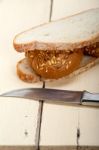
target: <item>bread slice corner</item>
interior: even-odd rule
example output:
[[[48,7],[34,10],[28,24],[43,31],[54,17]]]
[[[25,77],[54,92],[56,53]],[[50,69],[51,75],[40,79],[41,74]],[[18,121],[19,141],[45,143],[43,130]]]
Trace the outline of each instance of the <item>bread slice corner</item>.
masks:
[[[40,77],[34,72],[36,71],[33,71],[33,70],[30,66],[27,58],[25,58],[21,60],[17,63],[17,74],[21,80],[26,81],[24,82],[32,83],[39,82],[40,81]]]

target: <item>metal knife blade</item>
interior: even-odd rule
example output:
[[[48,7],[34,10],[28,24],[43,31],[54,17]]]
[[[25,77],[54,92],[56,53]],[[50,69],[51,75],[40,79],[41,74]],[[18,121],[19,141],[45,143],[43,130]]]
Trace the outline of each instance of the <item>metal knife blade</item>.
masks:
[[[34,100],[53,101],[51,102],[65,102],[67,104],[71,104],[82,105],[80,104],[95,106],[99,106],[99,93],[90,93],[86,91],[73,91],[63,90],[53,89],[33,88],[24,88],[26,89],[21,89],[8,92],[1,95],[0,96],[7,97],[13,97],[29,99]]]

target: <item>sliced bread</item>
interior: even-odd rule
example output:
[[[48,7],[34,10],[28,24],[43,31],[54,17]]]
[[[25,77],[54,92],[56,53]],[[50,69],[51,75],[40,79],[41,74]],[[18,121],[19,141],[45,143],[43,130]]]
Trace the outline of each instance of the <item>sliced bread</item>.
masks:
[[[25,58],[23,59],[17,63],[17,73],[20,79],[27,82],[32,83],[40,81],[40,77],[35,73],[31,67],[30,68],[29,62],[27,58]]]
[[[21,52],[29,50],[69,50],[73,51],[74,49],[81,48],[88,45],[92,45],[94,43],[99,42],[99,8],[95,8],[97,9],[91,9],[80,13],[76,15],[59,20],[49,23],[32,28],[19,34],[15,36],[13,43],[15,48],[17,51]]]

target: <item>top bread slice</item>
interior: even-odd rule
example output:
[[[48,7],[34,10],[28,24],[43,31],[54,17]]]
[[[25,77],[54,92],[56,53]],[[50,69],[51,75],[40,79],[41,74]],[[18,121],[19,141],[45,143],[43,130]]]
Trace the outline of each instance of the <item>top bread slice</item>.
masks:
[[[73,51],[78,48],[81,48],[85,46],[93,44],[97,42],[99,42],[99,8],[94,8],[96,9],[91,9],[69,17],[59,20],[55,21],[42,25],[33,28],[23,32],[15,36],[13,43],[14,46],[17,51],[21,52],[25,52],[29,50],[68,50]]]

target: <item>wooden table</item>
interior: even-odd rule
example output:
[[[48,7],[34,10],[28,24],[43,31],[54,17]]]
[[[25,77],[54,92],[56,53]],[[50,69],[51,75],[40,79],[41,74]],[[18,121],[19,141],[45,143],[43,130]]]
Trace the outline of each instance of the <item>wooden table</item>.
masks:
[[[94,150],[99,149],[99,109],[84,107],[77,107],[48,103],[43,103],[43,109],[41,127],[39,146],[40,150],[75,150],[79,149],[84,150]],[[12,0],[7,1],[1,0],[0,3],[0,52],[0,94],[4,92],[9,91],[15,89],[31,87],[42,87],[43,83],[41,82],[33,84],[28,84],[20,81],[16,75],[16,65],[17,61],[23,58],[24,54],[19,54],[14,50],[12,42],[13,42],[13,38],[17,33],[27,29],[33,26],[44,23],[49,21],[50,17],[50,13],[51,1],[49,0]],[[38,114],[40,106],[39,102],[19,99],[5,98],[0,98],[0,150],[30,150],[37,149],[36,145],[37,143],[37,132],[38,128],[37,126]],[[64,79],[59,81],[49,82],[45,83],[45,88],[53,88],[71,90],[87,90],[91,92],[99,92],[99,64],[87,71],[73,78],[68,81]],[[71,15],[90,8],[99,7],[99,0],[61,0],[54,0],[53,5],[52,11],[52,15],[51,19],[55,20],[62,17]]]

